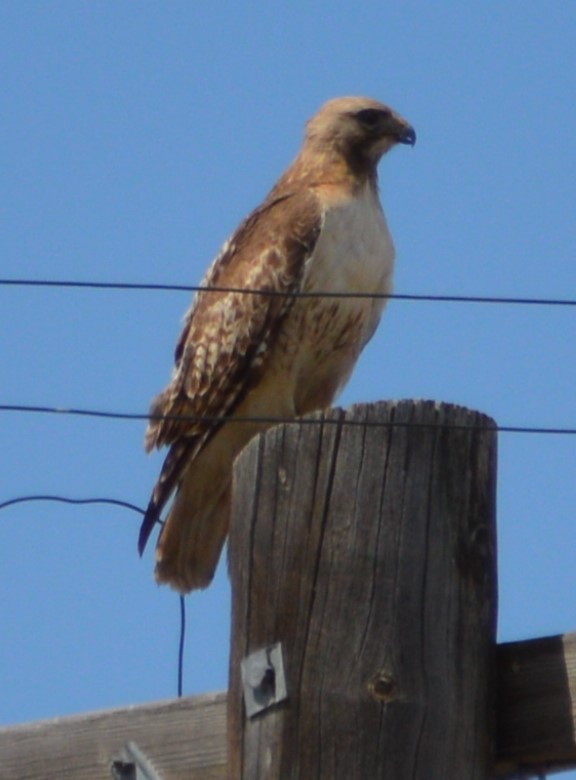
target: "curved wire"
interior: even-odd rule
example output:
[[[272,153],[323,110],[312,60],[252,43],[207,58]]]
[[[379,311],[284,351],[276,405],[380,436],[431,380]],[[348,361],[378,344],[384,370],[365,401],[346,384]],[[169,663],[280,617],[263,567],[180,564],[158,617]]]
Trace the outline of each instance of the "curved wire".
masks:
[[[80,499],[67,497],[58,495],[40,494],[16,497],[0,503],[0,510],[22,503],[40,501],[58,502],[68,504],[78,505],[97,504],[105,504],[118,506],[130,509],[143,515],[145,514],[145,510],[129,502],[117,499],[107,498],[86,498]]]
[[[0,502],[0,510],[23,503],[42,501],[56,502],[74,505],[104,504],[117,506],[135,511],[141,515],[145,515],[145,510],[132,503],[120,499],[96,497],[92,498],[72,498],[58,495],[39,494],[35,495],[22,496]],[[178,698],[182,697],[183,685],[183,669],[186,627],[186,613],[184,596],[180,596],[180,625],[177,670],[177,686]]]

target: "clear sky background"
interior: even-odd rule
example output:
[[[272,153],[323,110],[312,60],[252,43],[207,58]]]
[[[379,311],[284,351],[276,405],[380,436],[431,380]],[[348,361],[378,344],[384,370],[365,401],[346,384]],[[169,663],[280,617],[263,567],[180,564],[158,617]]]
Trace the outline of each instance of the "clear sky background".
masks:
[[[410,293],[576,298],[576,3],[521,0],[493,3],[293,0],[289,3],[175,2],[114,2],[5,0],[0,6],[1,203],[0,277],[9,278],[197,284],[222,241],[264,195],[299,148],[304,122],[328,97],[363,93],[389,102],[412,122],[419,136],[416,148],[397,148],[380,166],[382,197],[397,247],[396,291]],[[153,582],[151,549],[141,561],[135,552],[140,516],[124,509],[24,504],[0,512],[0,723],[8,724],[171,697],[175,694],[179,614],[177,596]],[[423,397],[463,404],[488,413],[501,425],[576,427],[576,309],[393,302],[339,403]],[[180,321],[191,297],[189,293],[0,288],[0,402],[142,413],[169,377]],[[499,435],[499,637],[502,641],[576,630],[576,436]],[[163,456],[143,454],[144,423],[1,412],[0,501],[41,492],[72,497],[113,497],[145,506]],[[189,598],[184,688],[187,694],[226,688],[230,586],[223,566],[212,588]]]

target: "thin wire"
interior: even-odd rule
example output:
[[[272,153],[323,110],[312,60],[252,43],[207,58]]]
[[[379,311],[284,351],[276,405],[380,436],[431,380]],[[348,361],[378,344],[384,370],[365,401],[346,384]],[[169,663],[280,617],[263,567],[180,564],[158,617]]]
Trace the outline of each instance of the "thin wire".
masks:
[[[185,635],[186,631],[186,604],[184,595],[180,595],[180,633],[178,653],[178,671],[177,694],[178,698],[181,698],[183,694],[183,672]]]
[[[23,503],[40,501],[49,502],[56,502],[76,505],[99,504],[103,504],[119,506],[123,508],[127,508],[137,512],[143,515],[145,514],[145,510],[129,502],[117,499],[107,498],[90,498],[78,499],[55,495],[41,495],[32,495],[19,497],[2,502],[0,502],[0,510],[7,508],[11,506]]]
[[[404,421],[389,421],[385,422],[373,421],[351,420],[336,418],[288,418],[268,416],[197,415],[151,415],[143,413],[115,412],[87,409],[21,405],[0,404],[0,412],[52,414],[91,417],[118,420],[158,420],[200,422],[215,424],[228,422],[239,423],[317,425],[345,425],[353,427],[381,427],[426,428],[437,427],[436,423]],[[522,426],[504,425],[492,426],[488,425],[442,424],[443,428],[459,430],[495,430],[501,433],[544,435],[576,435],[576,428],[564,427]]]
[[[387,299],[422,302],[437,302],[519,305],[558,306],[576,307],[576,299],[564,299],[509,296],[484,296],[468,295],[381,293],[311,291],[305,292],[266,290],[247,288],[172,284],[116,282],[101,282],[65,280],[0,279],[0,286],[24,287],[65,288],[136,291],[195,292],[235,293],[276,297],[303,298],[325,298]]]
[[[120,499],[96,497],[92,498],[73,498],[57,495],[40,494],[16,497],[0,503],[0,511],[9,507],[24,503],[41,501],[46,502],[55,502],[76,505],[89,505],[100,504],[117,506],[135,511],[141,515],[145,515],[145,510],[132,503]],[[182,697],[183,685],[183,667],[186,630],[186,621],[185,600],[184,596],[180,596],[180,625],[177,670],[177,684],[178,698]]]

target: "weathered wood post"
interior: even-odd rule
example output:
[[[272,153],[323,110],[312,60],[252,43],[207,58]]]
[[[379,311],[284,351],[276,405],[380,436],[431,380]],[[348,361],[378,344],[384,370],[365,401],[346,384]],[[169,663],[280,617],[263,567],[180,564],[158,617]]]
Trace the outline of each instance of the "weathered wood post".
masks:
[[[303,422],[276,427],[252,441],[236,462],[230,545],[230,562],[233,596],[231,671],[229,706],[229,777],[233,780],[371,780],[375,778],[422,780],[485,780],[492,775],[493,662],[496,604],[495,520],[496,431],[494,421],[476,412],[443,403],[405,401],[358,406],[313,416],[322,423]],[[288,697],[271,707],[265,703],[281,695],[282,675],[276,654],[245,668],[247,691],[265,709],[248,718],[242,692],[241,661],[253,652],[280,642]]]

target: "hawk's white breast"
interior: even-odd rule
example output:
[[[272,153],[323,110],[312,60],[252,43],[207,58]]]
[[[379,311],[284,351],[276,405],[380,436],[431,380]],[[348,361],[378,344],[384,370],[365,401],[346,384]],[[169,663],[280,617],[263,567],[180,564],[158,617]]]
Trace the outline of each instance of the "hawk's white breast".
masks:
[[[379,322],[385,299],[361,298],[335,298],[329,296],[297,299],[279,334],[276,355],[285,372],[286,387],[293,386],[296,414],[328,406],[345,384],[363,347],[371,337]],[[369,293],[390,293],[395,251],[391,237],[375,190],[367,184],[359,194],[327,209],[318,241],[307,263],[302,287],[304,292]]]
[[[324,217],[324,222],[317,244],[308,264],[303,286],[306,291],[381,293],[391,293],[395,251],[393,242],[376,191],[367,183],[357,196],[327,210]],[[327,299],[324,304],[329,305],[337,300],[344,313],[358,311],[366,322],[363,343],[369,339],[377,325],[386,299]]]

